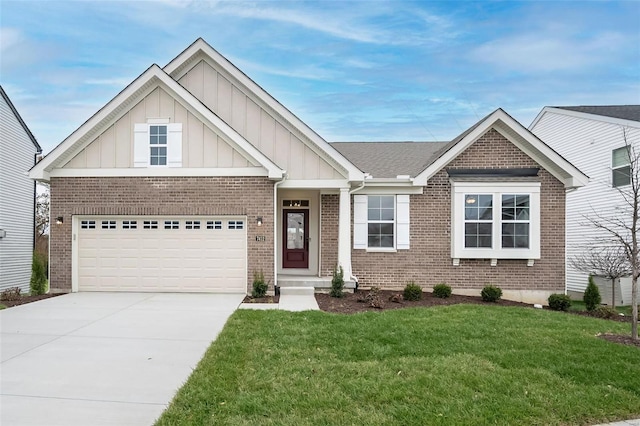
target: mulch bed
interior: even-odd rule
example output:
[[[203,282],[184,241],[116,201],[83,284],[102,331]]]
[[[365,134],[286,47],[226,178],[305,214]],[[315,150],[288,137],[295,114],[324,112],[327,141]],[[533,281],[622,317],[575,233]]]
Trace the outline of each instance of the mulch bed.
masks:
[[[599,338],[615,343],[632,346],[637,346],[640,350],[640,340],[632,340],[631,336],[612,334],[605,333],[607,334],[602,334],[598,335]]]
[[[352,314],[362,312],[414,307],[427,307],[459,304],[463,303],[470,304],[476,304],[527,307],[532,308],[532,305],[523,303],[506,300],[502,300],[492,303],[482,301],[480,297],[456,295],[452,295],[448,298],[444,299],[432,296],[432,293],[423,293],[422,299],[418,301],[407,301],[401,300],[402,292],[385,290],[381,290],[379,294],[381,301],[381,308],[374,308],[363,302],[357,300],[369,291],[361,290],[355,293],[345,293],[344,298],[335,298],[331,297],[327,294],[316,294],[316,299],[321,310],[329,312],[348,314]],[[397,302],[391,301],[392,298],[401,299]]]
[[[279,300],[280,296],[278,295],[276,296],[267,296],[260,298],[254,298],[250,296],[247,296],[244,298],[242,303],[279,303]]]
[[[26,295],[22,296],[17,300],[4,300],[0,301],[0,303],[8,308],[25,304],[45,299],[58,296],[65,294],[66,293],[47,293],[49,294],[35,295]]]

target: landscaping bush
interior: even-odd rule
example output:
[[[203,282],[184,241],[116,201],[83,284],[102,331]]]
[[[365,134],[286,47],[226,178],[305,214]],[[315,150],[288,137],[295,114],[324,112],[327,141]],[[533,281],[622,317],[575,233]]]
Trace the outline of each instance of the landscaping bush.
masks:
[[[333,277],[331,283],[330,297],[341,298],[344,296],[344,271],[341,265],[337,268],[334,268],[333,273]]]
[[[383,304],[382,299],[380,295],[380,287],[371,287],[369,291],[358,296],[357,301],[359,302],[368,304],[368,306],[381,309],[383,308]]]
[[[5,301],[15,301],[20,299],[21,297],[21,289],[18,287],[12,287],[2,291],[0,294],[0,300]]]
[[[442,283],[434,286],[433,290],[433,294],[435,297],[442,298],[447,298],[451,296],[452,292],[452,290],[450,286],[444,283]]]
[[[42,259],[38,254],[34,253],[32,260],[32,274],[30,282],[30,289],[32,295],[40,295],[46,293],[47,287],[47,283],[46,274],[44,266]]]
[[[417,301],[422,299],[422,288],[418,285],[411,281],[405,287],[403,292],[403,296],[404,300],[411,301]]]
[[[585,291],[583,296],[583,300],[585,303],[587,311],[591,312],[595,310],[599,306],[601,302],[601,297],[597,286],[592,275],[590,275],[588,281],[588,285]]]
[[[558,311],[567,311],[571,305],[571,300],[569,296],[564,294],[551,294],[548,299],[550,309]]]
[[[611,319],[616,317],[620,314],[614,309],[610,307],[606,306],[598,306],[593,310],[591,311],[593,315],[599,318],[607,319]]]
[[[265,297],[267,292],[268,286],[264,279],[264,275],[262,271],[258,272],[254,272],[253,286],[252,295],[253,298],[260,298]]]
[[[486,302],[496,302],[501,298],[502,294],[502,290],[498,287],[491,285],[487,285],[482,289],[481,294],[482,300]]]

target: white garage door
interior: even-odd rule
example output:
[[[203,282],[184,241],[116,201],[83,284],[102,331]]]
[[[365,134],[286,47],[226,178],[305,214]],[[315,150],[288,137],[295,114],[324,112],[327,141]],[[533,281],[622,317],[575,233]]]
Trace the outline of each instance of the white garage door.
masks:
[[[246,229],[244,217],[83,217],[78,219],[77,266],[78,290],[83,291],[237,292],[246,292],[247,267],[246,252]]]

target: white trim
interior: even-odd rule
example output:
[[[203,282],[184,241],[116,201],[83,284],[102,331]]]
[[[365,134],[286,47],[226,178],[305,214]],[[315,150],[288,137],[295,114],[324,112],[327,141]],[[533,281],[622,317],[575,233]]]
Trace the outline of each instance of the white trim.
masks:
[[[345,179],[329,180],[316,179],[304,180],[292,180],[288,179],[281,184],[278,188],[285,189],[326,189],[333,188],[337,189],[350,188],[349,182]]]
[[[366,186],[357,192],[358,194],[367,195],[401,195],[399,194],[409,195],[424,194],[424,186],[401,187],[397,186],[391,187],[383,187],[369,186],[366,180]]]
[[[479,259],[540,259],[540,246],[541,242],[540,231],[540,192],[541,184],[537,182],[460,182],[452,181],[452,193],[451,258],[456,259],[464,258]],[[528,249],[501,248],[501,198],[502,194],[530,194],[530,236]],[[469,193],[489,194],[494,196],[492,227],[492,235],[493,241],[492,248],[464,248],[464,227],[465,221],[464,196]]]
[[[151,125],[168,124],[170,123],[170,119],[168,118],[147,118],[146,123]]]
[[[164,176],[173,177],[186,176],[184,177],[203,176],[228,177],[251,176],[268,176],[268,172],[262,167],[217,168],[179,168],[157,167],[151,167],[147,168],[120,168],[98,169],[54,169],[48,176],[53,177],[151,177]]]
[[[396,233],[395,239],[396,243],[395,247],[398,250],[406,250],[410,249],[410,195],[398,194],[395,198],[396,207],[395,211]]]
[[[585,112],[573,111],[555,107],[545,106],[534,119],[528,127],[529,131],[533,129],[546,113],[552,113],[584,119],[594,120],[624,126],[640,128],[640,122],[632,120],[623,119]]]
[[[72,272],[71,283],[72,287],[71,292],[78,292],[79,288],[78,255],[79,257],[78,236],[80,218],[74,214],[72,217],[72,231],[71,235],[72,241]]]
[[[271,111],[280,116],[309,141],[312,145],[302,141],[311,149],[322,156],[326,156],[348,172],[348,181],[360,181],[364,179],[364,174],[360,170],[302,121],[276,100],[268,93],[201,38],[199,38],[192,44],[163,68],[166,73],[176,80],[178,80],[189,71],[188,65],[196,59],[204,59],[212,62],[213,68],[221,68],[242,86],[246,88],[248,93],[245,93],[265,109]],[[317,152],[316,147],[320,149],[322,153]]]
[[[479,138],[492,128],[496,129],[519,149],[523,151],[558,179],[563,182],[566,188],[573,188],[583,186],[588,183],[588,177],[581,172],[575,167],[505,112],[501,109],[497,109],[474,128],[433,163],[414,178],[414,185],[426,185],[427,181],[469,147]]]
[[[367,249],[368,243],[368,229],[367,227],[368,223],[367,219],[368,201],[367,195],[358,194],[353,196],[354,211],[353,240],[353,249]]]
[[[351,198],[349,188],[340,188],[339,205],[338,243],[338,264],[343,267],[344,276],[349,277],[352,275],[351,253],[350,241],[351,233],[350,221],[351,223]]]

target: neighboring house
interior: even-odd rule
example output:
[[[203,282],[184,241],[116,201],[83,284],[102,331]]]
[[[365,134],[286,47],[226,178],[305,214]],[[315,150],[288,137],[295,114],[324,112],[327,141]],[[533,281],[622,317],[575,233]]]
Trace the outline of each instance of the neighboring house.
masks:
[[[28,292],[30,287],[31,269],[34,244],[35,210],[35,182],[29,178],[27,173],[34,164],[37,155],[41,153],[41,148],[1,86],[0,88],[0,291],[12,287],[19,287],[24,292]]]
[[[33,168],[30,177],[51,182],[51,216],[61,223],[51,228],[51,287],[64,291],[139,291],[244,292],[250,290],[253,274],[262,271],[270,284],[328,286],[333,269],[340,264],[348,280],[361,286],[404,287],[410,279],[427,288],[442,281],[451,284],[457,293],[477,293],[489,282],[504,288],[506,297],[539,301],[564,288],[564,207],[566,191],[584,185],[588,178],[499,108],[450,143],[368,144],[330,144],[200,38],[164,67],[151,66]]]
[[[619,106],[581,106],[545,107],[530,125],[529,129],[565,158],[590,177],[589,184],[580,190],[567,194],[567,259],[566,288],[568,293],[574,297],[581,298],[588,283],[588,274],[573,269],[570,260],[584,252],[590,246],[601,244],[597,239],[608,235],[597,230],[590,224],[588,218],[594,218],[596,214],[606,217],[620,216],[620,206],[624,205],[619,189],[623,190],[629,183],[629,158],[626,154],[625,139],[637,149],[640,149],[640,105],[621,105]],[[631,300],[631,291],[630,278],[623,278],[617,285],[616,304],[629,304]],[[611,303],[611,284],[605,280],[600,286],[604,302]]]

